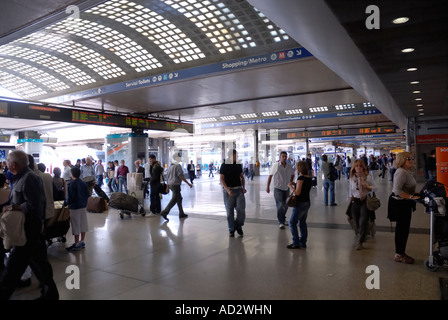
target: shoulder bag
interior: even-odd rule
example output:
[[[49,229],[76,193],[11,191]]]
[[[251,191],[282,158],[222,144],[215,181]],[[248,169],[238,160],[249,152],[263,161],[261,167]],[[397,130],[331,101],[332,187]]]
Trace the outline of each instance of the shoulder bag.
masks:
[[[380,201],[376,196],[374,191],[373,194],[373,195],[368,194],[366,198],[367,209],[371,211],[376,211],[381,205]]]
[[[296,207],[298,203],[298,196],[295,195],[294,190],[290,195],[287,201],[287,206],[290,207]]]

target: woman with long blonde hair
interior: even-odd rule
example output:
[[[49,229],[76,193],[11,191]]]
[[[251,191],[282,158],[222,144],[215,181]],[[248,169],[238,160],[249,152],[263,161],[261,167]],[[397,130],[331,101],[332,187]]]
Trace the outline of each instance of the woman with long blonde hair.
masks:
[[[366,240],[369,221],[369,214],[366,201],[367,196],[370,192],[375,191],[375,182],[363,160],[358,159],[353,162],[350,174],[350,184],[351,206],[351,212],[352,218],[359,232],[359,237],[356,249],[359,250],[363,248],[363,244]]]

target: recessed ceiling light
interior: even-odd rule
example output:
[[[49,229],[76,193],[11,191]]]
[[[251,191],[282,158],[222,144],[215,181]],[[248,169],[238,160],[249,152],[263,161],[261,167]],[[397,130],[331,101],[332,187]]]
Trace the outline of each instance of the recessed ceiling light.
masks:
[[[425,109],[421,108],[417,110],[420,112],[423,112],[424,110]]]
[[[418,69],[416,68],[408,68],[407,71],[412,72],[410,71],[415,71]]]
[[[423,107],[423,104],[417,104],[417,107]]]
[[[421,82],[417,81],[414,81],[410,82],[410,84],[415,85],[415,84],[419,84]]]
[[[423,116],[425,114],[422,112],[418,114],[421,116]]]
[[[406,49],[400,50],[404,53],[410,53],[414,51],[416,49],[412,48],[404,48]]]
[[[401,17],[394,19],[392,22],[395,24],[401,24],[405,23],[409,21],[409,18],[407,17]]]
[[[421,93],[421,91],[417,90],[413,91],[414,95],[415,94]]]
[[[423,98],[417,98],[414,100],[419,101],[423,100],[421,99]]]

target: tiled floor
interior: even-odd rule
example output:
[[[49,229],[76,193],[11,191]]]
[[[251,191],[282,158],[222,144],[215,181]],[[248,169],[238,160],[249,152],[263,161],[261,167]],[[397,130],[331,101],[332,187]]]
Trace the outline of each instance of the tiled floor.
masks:
[[[184,208],[189,218],[179,221],[176,206],[170,213],[168,222],[158,215],[134,215],[130,218],[120,219],[118,211],[114,208],[103,214],[88,213],[89,229],[86,240],[87,247],[80,252],[70,253],[64,249],[74,240],[69,229],[67,244],[55,243],[47,250],[62,300],[126,299],[135,300],[223,300],[290,300],[303,299],[334,300],[401,299],[440,300],[439,277],[448,278],[447,270],[441,268],[436,273],[425,269],[424,262],[429,256],[429,218],[420,204],[413,217],[407,253],[416,259],[414,266],[394,262],[394,236],[386,216],[387,198],[391,188],[391,182],[374,177],[380,187],[377,195],[382,201],[382,206],[377,212],[377,232],[374,238],[369,238],[363,250],[355,250],[355,235],[348,225],[345,212],[348,201],[348,181],[344,178],[336,183],[336,207],[324,206],[321,180],[312,192],[312,205],[308,216],[309,236],[307,249],[291,250],[285,248],[292,241],[289,229],[279,229],[276,222],[275,204],[272,193],[265,193],[267,176],[263,175],[247,182],[247,216],[243,237],[229,238],[222,195],[218,175],[213,178],[205,176],[195,181],[192,190],[183,184],[182,191]],[[37,282],[33,276],[32,286],[15,291],[13,299],[31,299],[38,296]],[[379,273],[379,289],[367,289],[366,280],[371,274],[365,270],[371,265],[377,266]],[[72,274],[66,273],[66,268],[72,265],[79,267],[80,289],[67,289],[66,280],[70,283]],[[166,205],[171,195],[163,197],[162,208]],[[150,207],[147,199],[144,207]]]

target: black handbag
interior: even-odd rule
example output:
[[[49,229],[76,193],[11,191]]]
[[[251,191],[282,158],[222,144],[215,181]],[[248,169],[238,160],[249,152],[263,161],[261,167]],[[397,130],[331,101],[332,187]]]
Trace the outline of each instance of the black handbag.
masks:
[[[169,193],[169,189],[167,188],[167,184],[165,183],[161,183],[159,189],[159,193],[160,193],[165,195]]]
[[[290,207],[296,207],[298,203],[297,198],[299,197],[295,195],[294,192],[292,192],[289,197],[287,201],[287,206]]]

